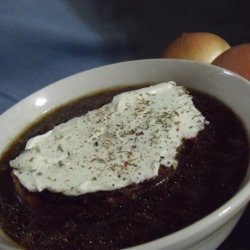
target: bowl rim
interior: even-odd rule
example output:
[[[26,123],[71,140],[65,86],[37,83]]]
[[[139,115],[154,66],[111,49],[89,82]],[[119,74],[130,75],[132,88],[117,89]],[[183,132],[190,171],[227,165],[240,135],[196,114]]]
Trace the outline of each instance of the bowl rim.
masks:
[[[233,196],[225,203],[211,213],[202,218],[190,225],[171,234],[162,237],[155,240],[131,247],[125,249],[137,250],[149,248],[153,249],[157,248],[161,248],[170,247],[174,245],[180,241],[180,239],[183,241],[189,240],[192,237],[200,235],[204,231],[209,227],[212,232],[213,225],[220,226],[224,223],[223,222],[234,215],[247,205],[250,200],[250,181],[249,181],[243,185],[245,186],[240,187],[237,193]],[[74,74],[54,82],[38,90],[24,98],[8,109],[1,114],[0,113],[0,118],[4,118],[5,115],[10,113],[14,111],[15,106],[24,102],[31,98],[31,97],[48,88],[52,85],[56,85],[71,79],[81,76],[82,74],[91,73],[92,71],[103,70],[107,70],[114,67],[125,64],[124,65],[132,63],[139,64],[146,62],[150,63],[161,62],[168,62],[189,64],[193,64],[199,67],[203,66],[223,72],[233,76],[243,83],[249,85],[250,89],[250,82],[244,78],[237,74],[229,70],[213,65],[204,63],[200,63],[189,60],[177,59],[141,59],[139,60],[133,60],[115,63],[97,67]],[[5,149],[0,152],[0,157],[5,150],[10,145],[6,145]]]

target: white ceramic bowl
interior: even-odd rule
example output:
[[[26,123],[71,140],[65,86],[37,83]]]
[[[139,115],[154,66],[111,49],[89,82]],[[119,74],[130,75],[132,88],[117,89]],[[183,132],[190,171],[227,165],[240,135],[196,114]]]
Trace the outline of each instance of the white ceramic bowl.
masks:
[[[94,91],[108,87],[119,86],[127,84],[150,83],[154,83],[172,80],[179,84],[206,92],[215,96],[231,107],[238,115],[244,123],[250,139],[250,84],[244,79],[228,71],[214,66],[181,60],[154,59],[152,60],[145,60],[133,61],[115,64],[94,69],[80,73],[59,81],[31,95],[14,106],[0,116],[0,131],[1,135],[0,148],[0,154],[5,150],[7,146],[16,136],[22,130],[33,121],[51,109],[77,97],[86,95]],[[221,207],[201,220],[177,232],[170,235],[142,245],[130,248],[131,250],[156,249],[215,249],[227,236],[236,224],[250,199],[250,170],[249,170],[237,194]],[[0,239],[0,249],[16,249],[15,245],[2,235]]]

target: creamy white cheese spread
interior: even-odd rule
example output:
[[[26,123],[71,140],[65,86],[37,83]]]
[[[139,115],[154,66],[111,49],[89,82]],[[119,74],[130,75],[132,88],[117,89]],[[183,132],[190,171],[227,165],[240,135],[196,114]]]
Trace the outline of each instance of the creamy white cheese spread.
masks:
[[[193,106],[192,98],[183,87],[177,85],[173,82],[167,82],[136,90],[122,93],[114,97],[112,102],[98,109],[90,111],[84,115],[70,120],[57,126],[52,130],[42,135],[36,136],[28,141],[24,152],[9,163],[22,185],[32,192],[46,190],[72,196],[98,191],[107,191],[125,187],[134,183],[139,183],[158,175],[160,165],[176,167],[178,163],[176,159],[177,152],[184,139],[196,137],[199,131],[205,128],[206,121],[200,112]]]

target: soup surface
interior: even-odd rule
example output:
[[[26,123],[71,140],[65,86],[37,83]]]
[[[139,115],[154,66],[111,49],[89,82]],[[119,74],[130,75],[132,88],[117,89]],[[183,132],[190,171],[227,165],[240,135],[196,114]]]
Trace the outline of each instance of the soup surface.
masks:
[[[193,90],[189,90],[193,97],[193,101],[196,106],[209,122],[205,129],[200,132],[195,140],[186,140],[180,149],[177,157],[178,163],[176,170],[170,169],[168,174],[164,174],[136,186],[112,191],[98,192],[77,197],[67,197],[61,194],[54,194],[47,191],[31,194],[39,197],[40,205],[28,206],[17,194],[10,168],[9,161],[19,155],[23,150],[28,139],[51,129],[58,124],[97,108],[111,101],[116,94],[140,87],[136,86],[104,91],[72,102],[55,110],[30,126],[17,138],[0,160],[0,223],[4,232],[20,245],[27,249],[118,249],[136,245],[150,241],[174,232],[200,219],[220,206],[235,194],[244,176],[249,161],[247,136],[240,121],[232,111],[215,98]]]

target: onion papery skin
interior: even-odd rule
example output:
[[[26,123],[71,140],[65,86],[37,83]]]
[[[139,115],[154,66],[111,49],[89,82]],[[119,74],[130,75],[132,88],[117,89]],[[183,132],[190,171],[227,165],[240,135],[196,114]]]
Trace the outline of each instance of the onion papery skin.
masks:
[[[203,63],[210,63],[217,57],[222,53],[230,48],[230,46],[225,40],[218,36],[214,34],[205,32],[197,32],[193,33],[184,33],[169,45],[169,46],[163,53],[162,57],[166,58],[170,58],[183,59],[191,60]]]

